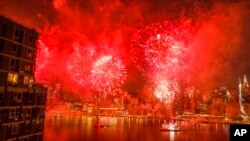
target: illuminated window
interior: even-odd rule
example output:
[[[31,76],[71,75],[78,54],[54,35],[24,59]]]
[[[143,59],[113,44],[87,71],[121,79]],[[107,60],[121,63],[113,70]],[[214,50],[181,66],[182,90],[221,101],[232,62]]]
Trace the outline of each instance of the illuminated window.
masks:
[[[18,75],[16,74],[14,74],[13,81],[13,83],[17,83],[18,79]]]
[[[31,88],[33,85],[33,79],[34,78],[30,77],[29,82],[29,87]]]
[[[10,73],[8,73],[8,77],[7,80],[8,82],[12,82],[13,80],[14,74]]]
[[[18,75],[17,74],[9,73],[8,72],[8,76],[7,81],[12,83],[15,84],[17,83],[18,79]]]
[[[29,77],[28,76],[24,76],[24,82],[22,82],[26,85],[29,84]]]

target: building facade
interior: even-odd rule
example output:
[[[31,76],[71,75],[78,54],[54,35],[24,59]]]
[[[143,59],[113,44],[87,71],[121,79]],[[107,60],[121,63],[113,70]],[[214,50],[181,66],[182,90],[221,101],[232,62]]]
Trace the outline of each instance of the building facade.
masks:
[[[43,135],[45,112],[45,105],[46,101],[47,89],[41,86],[34,84],[34,72],[36,49],[36,44],[38,36],[37,32],[13,21],[2,16],[0,16],[0,141],[8,140],[11,141],[38,141],[43,140]]]

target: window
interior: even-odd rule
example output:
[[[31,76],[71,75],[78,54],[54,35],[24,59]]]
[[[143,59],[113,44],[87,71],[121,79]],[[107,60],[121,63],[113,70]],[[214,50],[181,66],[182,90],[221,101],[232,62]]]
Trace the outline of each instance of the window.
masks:
[[[18,46],[15,44],[12,45],[11,53],[16,54],[17,54]]]
[[[27,49],[26,56],[29,58],[33,58],[33,51],[31,49]]]
[[[0,103],[3,103],[4,101],[4,92],[0,92]]]
[[[28,39],[29,43],[33,44],[34,42],[34,37],[31,35],[29,35],[29,41]]]
[[[12,134],[17,134],[18,132],[18,128],[19,128],[18,124],[13,124],[12,127]]]
[[[2,68],[2,64],[3,60],[2,62],[3,58],[0,54],[0,68]],[[1,47],[0,46],[0,48],[1,48]]]
[[[24,70],[27,71],[31,71],[31,64],[27,63],[25,63]]]
[[[20,31],[16,29],[15,32],[15,38],[19,39],[20,33]]]
[[[17,74],[9,73],[8,72],[8,76],[7,81],[12,83],[15,84],[17,83],[18,79],[18,75]]]
[[[31,88],[33,85],[33,79],[34,78],[30,77],[29,82],[29,87]]]
[[[15,119],[16,117],[16,109],[10,109],[9,115],[9,119]]]
[[[14,74],[10,73],[8,73],[8,77],[7,80],[8,82],[12,82],[13,80]]]
[[[7,23],[3,23],[2,26],[1,32],[1,36],[6,37],[7,32],[8,28],[8,24]]]
[[[24,76],[24,80],[23,84],[26,85],[28,85],[29,81],[29,77],[28,76]]]
[[[10,63],[10,67],[15,67],[16,61],[15,59],[11,59]]]
[[[18,29],[16,29],[15,32],[14,36],[14,40],[15,40],[19,42],[23,42],[24,31],[22,31]]]
[[[13,93],[12,96],[12,100],[17,103],[23,102],[22,101],[22,93]]]
[[[10,73],[8,73],[8,80],[6,81],[11,82],[13,81],[14,74]]]
[[[29,141],[29,137],[25,137],[27,138],[19,138],[18,141]]]
[[[5,47],[5,40],[1,39],[0,40],[0,52],[3,52]]]
[[[0,109],[0,122],[2,122],[4,115],[3,110]]]
[[[37,122],[37,128],[39,129],[43,129],[43,125],[44,121],[43,119],[39,119]]]
[[[26,109],[26,112],[25,117],[31,117],[32,111],[32,110],[33,109],[30,108]]]
[[[29,121],[25,121],[25,131],[29,131],[30,129],[30,121],[28,120]]]
[[[17,93],[13,93],[12,96],[12,98],[15,102],[18,98],[17,97]]]
[[[38,108],[38,116],[44,116],[45,113],[43,112],[45,111],[43,107],[39,107],[41,108]]]

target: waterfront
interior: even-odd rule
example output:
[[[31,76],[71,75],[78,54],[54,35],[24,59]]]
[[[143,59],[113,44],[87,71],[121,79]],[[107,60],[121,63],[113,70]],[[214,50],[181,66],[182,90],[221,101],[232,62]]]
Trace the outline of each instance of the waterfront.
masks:
[[[44,141],[52,141],[56,140],[65,141],[118,141],[153,141],[151,140],[160,141],[162,140],[167,141],[201,141],[199,140],[208,141],[225,141],[229,140],[229,125],[221,124],[208,124],[202,123],[198,125],[193,126],[188,130],[183,131],[179,132],[159,131],[162,121],[158,120],[152,120],[138,119],[119,117],[101,117],[101,119],[104,123],[109,125],[111,127],[101,128],[94,128],[94,124],[98,121],[96,116],[70,115],[55,115],[53,116],[47,116],[46,118],[44,134]]]

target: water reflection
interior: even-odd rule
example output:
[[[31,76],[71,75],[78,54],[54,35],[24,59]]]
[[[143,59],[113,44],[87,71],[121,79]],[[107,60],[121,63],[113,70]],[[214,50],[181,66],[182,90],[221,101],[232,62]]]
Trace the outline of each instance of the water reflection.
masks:
[[[154,140],[161,141],[159,140],[170,141],[190,141],[200,141],[201,139],[204,141],[216,141],[216,140],[220,141],[229,140],[229,126],[221,124],[202,124],[190,125],[189,129],[179,132],[159,131],[162,121],[150,119],[151,120],[141,119],[136,119],[120,117],[101,117],[101,119],[104,123],[109,125],[109,127],[101,128],[94,128],[94,125],[97,121],[97,117],[93,117],[76,115],[62,115],[60,116],[51,116],[46,118],[45,126],[44,139],[46,141],[54,141],[55,139],[59,141],[78,141],[82,140],[93,141],[128,141],[150,141]]]

